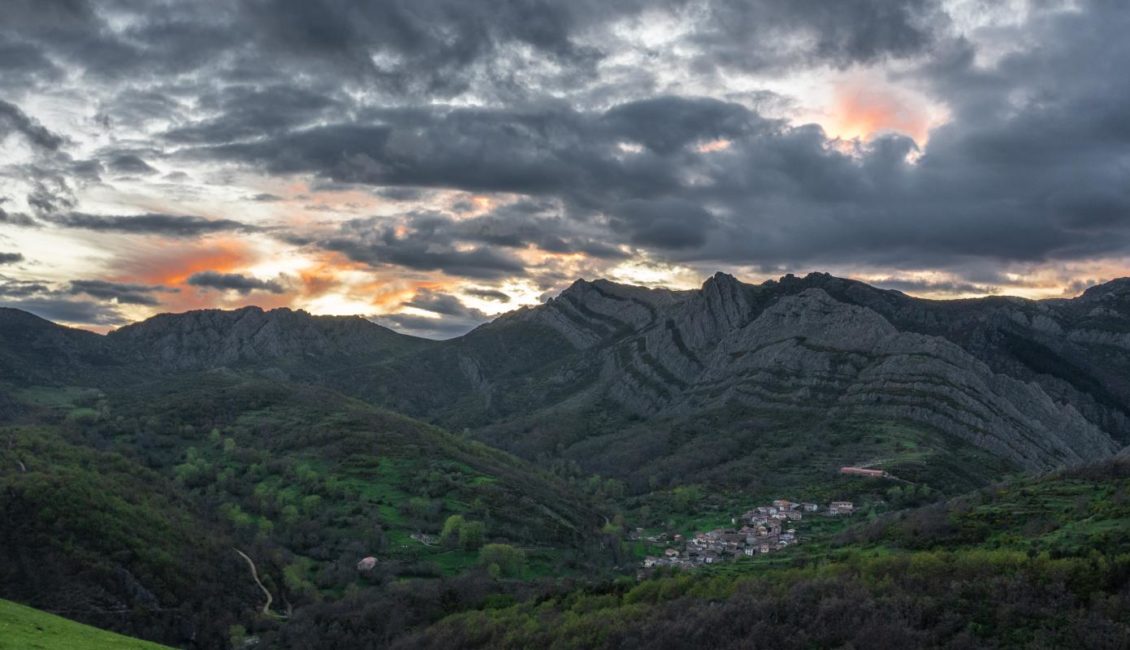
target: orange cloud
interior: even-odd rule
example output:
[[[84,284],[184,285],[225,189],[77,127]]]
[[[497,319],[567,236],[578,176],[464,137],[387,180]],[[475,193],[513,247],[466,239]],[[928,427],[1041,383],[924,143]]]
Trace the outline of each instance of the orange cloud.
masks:
[[[180,292],[160,295],[164,310],[178,311],[207,308],[232,306],[221,293],[200,291],[186,284],[187,279],[194,274],[204,271],[235,273],[253,264],[257,257],[251,247],[236,238],[215,237],[191,244],[178,242],[173,245],[164,243],[135,250],[116,263],[116,273],[107,279],[112,281],[158,285],[179,288]],[[265,307],[289,305],[290,297],[285,295],[257,293],[248,297],[242,304],[260,304]]]
[[[716,139],[699,144],[696,148],[696,151],[700,153],[712,153],[722,151],[729,149],[732,143],[729,139]]]
[[[931,118],[928,108],[920,101],[909,97],[879,83],[864,81],[853,81],[836,85],[835,97],[830,116],[823,125],[830,136],[845,139],[867,139],[884,132],[897,132],[911,137],[921,145],[926,141],[931,124]]]
[[[252,264],[256,257],[249,246],[234,238],[210,238],[197,244],[186,245],[179,242],[175,245],[163,244],[135,255],[119,263],[118,268],[123,272],[114,280],[174,286],[181,285],[192,275],[202,271],[232,272]]]
[[[457,283],[438,279],[432,274],[417,274],[395,269],[377,271],[362,263],[355,262],[337,253],[326,253],[319,256],[296,274],[298,281],[296,303],[315,313],[325,314],[372,313],[391,313],[399,310],[401,304],[414,296],[417,291],[424,288],[445,291],[453,289]]]

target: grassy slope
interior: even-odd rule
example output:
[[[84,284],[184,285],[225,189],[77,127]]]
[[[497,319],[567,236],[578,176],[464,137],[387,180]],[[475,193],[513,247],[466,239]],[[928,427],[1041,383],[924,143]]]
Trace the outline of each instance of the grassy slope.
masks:
[[[127,637],[95,628],[5,600],[0,600],[0,650],[159,650],[167,647],[153,643]]]

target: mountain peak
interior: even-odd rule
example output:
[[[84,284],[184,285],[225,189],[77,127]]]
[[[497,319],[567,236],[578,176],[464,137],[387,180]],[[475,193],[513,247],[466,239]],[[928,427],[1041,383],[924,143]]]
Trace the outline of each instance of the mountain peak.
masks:
[[[720,271],[719,271],[705,281],[702,288],[705,289],[710,286],[724,286],[728,287],[742,284],[737,278],[730,274]]]
[[[1079,298],[1086,300],[1096,300],[1113,299],[1130,296],[1130,277],[1123,277],[1114,279],[1104,283],[1087,288]]]

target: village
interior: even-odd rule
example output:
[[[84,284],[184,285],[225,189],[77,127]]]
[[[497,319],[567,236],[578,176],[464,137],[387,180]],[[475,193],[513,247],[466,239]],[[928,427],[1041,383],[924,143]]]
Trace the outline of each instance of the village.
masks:
[[[642,538],[651,543],[668,543],[662,556],[648,556],[643,561],[643,568],[671,567],[686,568],[776,552],[801,543],[796,526],[807,516],[847,517],[854,513],[854,503],[846,501],[833,501],[823,508],[819,504],[778,499],[770,505],[759,506],[730,521],[735,526],[741,524],[741,528],[717,529],[696,533],[688,539],[678,533],[669,538],[664,534]]]

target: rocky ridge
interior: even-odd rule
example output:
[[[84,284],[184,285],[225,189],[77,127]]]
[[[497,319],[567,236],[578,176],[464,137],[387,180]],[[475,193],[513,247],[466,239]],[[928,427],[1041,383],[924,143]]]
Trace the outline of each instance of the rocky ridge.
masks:
[[[1129,332],[1124,286],[1092,291],[1076,300],[1038,302],[1009,299],[946,302],[926,301],[821,274],[752,286],[718,273],[698,291],[641,294],[637,289],[602,281],[576,284],[547,305],[521,313],[522,318],[556,329],[580,350],[599,350],[602,390],[633,411],[644,416],[670,416],[717,408],[733,401],[750,407],[835,417],[857,414],[924,423],[1033,470],[1109,456],[1126,440],[1126,390],[1108,381],[1110,352]],[[1053,361],[1070,355],[1072,366],[1066,369],[1032,367],[1032,357],[1043,353]],[[1094,302],[1103,304],[1101,329],[1096,329]],[[1047,350],[1009,352],[1019,342]],[[1107,393],[1096,400],[1093,387]]]
[[[322,317],[285,309],[208,310],[158,316],[102,336],[57,326],[17,310],[0,310],[1,371],[8,382],[73,382],[82,377],[99,379],[115,368],[124,376],[240,367],[325,384],[376,403],[457,429],[521,419],[525,426],[555,427],[560,416],[608,401],[637,418],[675,420],[736,405],[757,411],[823,419],[852,418],[915,422],[966,441],[1024,468],[1041,469],[1108,456],[1130,442],[1130,279],[1093,287],[1078,298],[1038,301],[1003,297],[948,301],[924,300],[821,273],[751,285],[719,272],[697,290],[677,291],[580,280],[545,305],[517,310],[460,338],[439,342],[401,335],[358,317]]]

